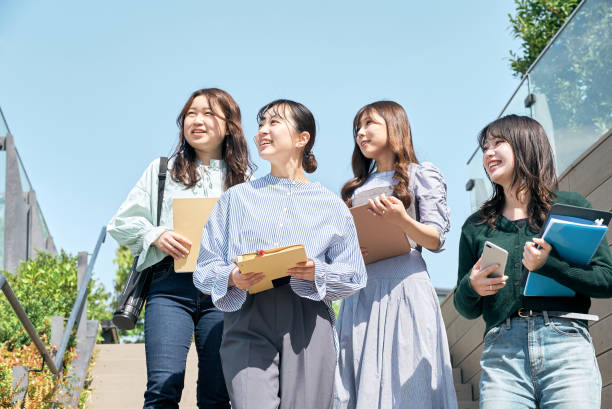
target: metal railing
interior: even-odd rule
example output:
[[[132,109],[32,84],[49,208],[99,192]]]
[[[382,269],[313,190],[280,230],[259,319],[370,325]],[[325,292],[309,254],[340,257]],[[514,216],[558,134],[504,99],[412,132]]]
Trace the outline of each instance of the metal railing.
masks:
[[[54,358],[47,349],[24,309],[4,276],[0,273],[0,286],[9,303],[19,319],[32,341],[43,358],[43,367],[45,362],[50,370],[55,376],[59,376],[62,371],[62,362],[75,323],[81,315],[86,299],[88,286],[93,274],[93,268],[100,248],[105,239],[106,233],[106,227],[103,227],[98,238],[94,251],[88,264],[84,279],[80,287],[73,307],[69,318],[63,333],[62,339]]]

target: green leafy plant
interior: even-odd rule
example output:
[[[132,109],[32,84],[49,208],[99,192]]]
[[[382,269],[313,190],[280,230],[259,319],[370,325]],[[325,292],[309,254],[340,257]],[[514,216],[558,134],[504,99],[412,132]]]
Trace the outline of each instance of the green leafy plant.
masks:
[[[514,37],[522,39],[520,55],[510,50],[510,60],[515,76],[523,76],[528,69],[580,2],[580,0],[515,0],[516,8],[516,16],[509,15]]]
[[[77,258],[62,251],[59,255],[53,256],[47,253],[39,252],[35,258],[21,263],[15,273],[4,272],[4,274],[35,328],[41,333],[45,333],[49,336],[49,321],[51,316],[69,316],[77,296]],[[6,299],[0,296],[0,343],[5,343],[8,348],[20,347],[30,343],[29,337],[22,330],[22,325]],[[89,284],[88,303],[88,319],[110,319],[111,315],[108,303],[110,295],[101,284],[92,279]]]

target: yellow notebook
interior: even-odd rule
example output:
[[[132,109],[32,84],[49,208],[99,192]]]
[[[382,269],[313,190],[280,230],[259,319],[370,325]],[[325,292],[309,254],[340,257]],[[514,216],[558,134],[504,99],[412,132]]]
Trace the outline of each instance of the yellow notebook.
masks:
[[[175,272],[193,272],[196,266],[200,248],[203,230],[208,218],[218,199],[219,198],[175,198],[173,201],[173,217],[174,231],[186,237],[192,242],[192,246],[187,257],[174,260],[174,266]]]
[[[273,288],[273,280],[288,276],[287,270],[296,266],[299,263],[307,261],[304,245],[294,245],[290,246],[272,249],[240,255],[233,260],[242,273],[264,273],[265,277],[258,283],[248,288],[249,293],[253,294]]]

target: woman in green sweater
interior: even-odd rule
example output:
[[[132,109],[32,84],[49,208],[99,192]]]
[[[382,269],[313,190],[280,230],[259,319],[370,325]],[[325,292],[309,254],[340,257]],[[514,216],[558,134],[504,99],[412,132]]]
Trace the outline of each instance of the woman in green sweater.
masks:
[[[548,211],[554,202],[590,208],[590,203],[578,193],[556,191],[557,183],[552,150],[541,124],[529,117],[510,115],[492,122],[481,131],[478,140],[483,153],[483,165],[493,185],[494,194],[463,224],[460,242],[458,278],[454,301],[457,310],[467,318],[474,319],[482,315],[486,324],[483,350],[481,358],[480,407],[485,408],[600,408],[601,378],[586,321],[597,317],[589,316],[590,297],[612,298],[612,259],[607,241],[603,240],[588,266],[576,266],[561,259],[553,247],[537,237]],[[528,270],[554,279],[575,291],[575,297],[523,297],[521,279]],[[481,255],[486,240],[509,251],[504,277],[487,278],[497,265],[481,269]]]

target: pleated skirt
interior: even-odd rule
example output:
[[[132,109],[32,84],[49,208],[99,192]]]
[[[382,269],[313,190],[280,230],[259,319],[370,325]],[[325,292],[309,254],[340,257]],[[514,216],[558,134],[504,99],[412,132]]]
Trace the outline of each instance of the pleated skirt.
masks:
[[[337,328],[339,339],[339,359],[335,378],[334,409],[418,408],[456,409],[457,403],[447,339],[438,299],[420,252],[414,250],[408,254],[368,265],[368,283],[366,287],[343,301],[339,314]]]

